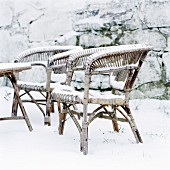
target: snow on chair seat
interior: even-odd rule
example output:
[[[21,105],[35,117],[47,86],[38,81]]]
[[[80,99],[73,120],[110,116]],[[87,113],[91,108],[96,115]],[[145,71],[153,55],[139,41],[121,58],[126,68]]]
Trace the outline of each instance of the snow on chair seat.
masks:
[[[66,102],[70,104],[79,104],[79,103],[83,104],[83,98],[84,93],[79,91],[74,90],[73,88],[67,85],[59,85],[52,91],[52,95],[55,100],[57,100],[61,102]],[[98,90],[90,90],[89,93],[89,97],[88,101],[89,103],[98,104],[115,104],[124,105],[125,102],[124,97],[123,95],[115,95],[110,92],[101,92]],[[102,100],[105,99],[104,101]]]

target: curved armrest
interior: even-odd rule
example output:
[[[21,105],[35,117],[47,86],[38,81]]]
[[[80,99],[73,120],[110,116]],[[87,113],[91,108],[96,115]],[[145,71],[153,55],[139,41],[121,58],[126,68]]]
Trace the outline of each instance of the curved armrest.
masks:
[[[79,46],[78,47],[78,48],[64,52],[57,54],[54,55],[48,59],[48,66],[50,66],[52,68],[56,68],[64,66],[66,66],[68,59],[70,55],[79,51],[83,51],[83,48]]]
[[[31,66],[40,66],[45,68],[46,70],[47,68],[47,62],[40,61],[36,61],[34,62],[30,62]]]
[[[93,74],[100,74],[112,72],[115,72],[127,70],[133,70],[138,68],[138,63],[134,64],[131,64],[122,66],[114,67],[99,68],[95,69],[92,73]]]

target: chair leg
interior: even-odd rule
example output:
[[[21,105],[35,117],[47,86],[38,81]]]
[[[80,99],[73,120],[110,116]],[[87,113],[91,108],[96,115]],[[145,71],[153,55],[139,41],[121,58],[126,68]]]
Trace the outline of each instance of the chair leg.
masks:
[[[81,131],[80,138],[80,151],[83,152],[83,136]]]
[[[13,75],[7,77],[10,79],[10,80],[14,89],[14,93],[15,95],[14,96],[16,101],[17,99],[17,103],[19,106],[23,116],[30,131],[34,130],[33,129],[30,122],[27,114],[24,107],[20,97],[19,95],[19,91],[17,86],[15,76],[12,74]]]
[[[44,119],[44,125],[52,126],[51,125],[51,120],[50,116],[45,116]]]
[[[67,114],[67,107],[64,103],[63,106],[63,107],[61,111],[59,111],[59,128],[58,126],[59,135],[63,135],[65,122]],[[59,108],[58,110],[60,110]]]
[[[117,120],[112,120],[113,127],[114,131],[119,132],[119,129]]]
[[[112,120],[113,127],[114,131],[119,132],[118,122],[117,119],[117,115],[116,110],[113,106],[112,108],[114,112],[114,116]]]
[[[13,101],[12,108],[12,116],[17,116],[18,104],[17,97],[16,99],[16,94],[14,93]]]
[[[50,106],[51,104],[50,111],[52,113],[56,112],[55,111],[54,106],[54,102],[52,100],[51,102]]]
[[[46,114],[44,118],[44,125],[52,126],[51,125],[51,121],[50,112],[50,108],[47,102],[46,110]]]
[[[87,155],[88,153],[88,123],[87,122],[83,122],[82,127],[82,137],[81,141],[82,139],[80,146],[80,147],[84,149],[82,149],[84,155]]]
[[[51,110],[50,97],[50,93],[47,92],[46,103],[46,114],[44,118],[44,125],[52,126],[51,125],[51,119],[50,114]]]
[[[141,136],[137,127],[134,119],[131,112],[129,107],[127,106],[126,105],[125,110],[127,113],[130,119],[130,122],[129,123],[133,133],[138,144],[139,142],[142,143],[143,143]]]

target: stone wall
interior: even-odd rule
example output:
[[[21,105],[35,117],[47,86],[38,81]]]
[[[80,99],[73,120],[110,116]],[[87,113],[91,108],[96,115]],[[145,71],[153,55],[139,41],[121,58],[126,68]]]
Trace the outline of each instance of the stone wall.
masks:
[[[53,45],[80,45],[86,48],[104,46],[135,43],[145,43],[153,46],[153,50],[145,62],[136,84],[136,91],[133,96],[136,97],[145,97],[162,98],[169,99],[170,77],[170,67],[168,64],[170,60],[170,1],[168,0],[87,0],[34,0],[0,0],[0,62],[11,62],[16,56],[20,52],[31,47]]]

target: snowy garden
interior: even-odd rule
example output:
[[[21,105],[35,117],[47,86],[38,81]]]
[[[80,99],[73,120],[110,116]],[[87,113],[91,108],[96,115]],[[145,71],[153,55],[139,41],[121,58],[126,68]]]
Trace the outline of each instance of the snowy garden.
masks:
[[[122,122],[118,124],[119,128],[119,133],[113,131],[113,126],[110,121],[97,119],[90,125],[89,132],[89,153],[85,157],[80,151],[80,137],[71,117],[67,116],[64,135],[58,135],[58,112],[56,102],[55,105],[55,112],[51,114],[51,126],[44,126],[44,117],[36,105],[29,103],[23,103],[34,131],[30,132],[24,120],[0,121],[0,166],[2,170],[23,170],[38,169],[42,170],[49,169],[51,170],[59,168],[66,169],[88,169],[92,168],[99,169],[114,169],[122,170],[129,169],[134,170],[138,169],[141,170],[148,169],[155,170],[170,169],[170,68],[168,63],[170,62],[170,19],[169,14],[170,4],[170,0],[64,0],[66,1],[58,0],[0,0],[0,63],[6,63],[13,62],[19,53],[30,48],[57,45],[75,45],[87,48],[109,46],[127,44],[145,43],[152,46],[153,49],[146,59],[139,74],[132,93],[131,94],[130,106],[142,138],[144,143],[137,144],[128,124]],[[0,79],[0,106],[1,110],[0,117],[7,116],[12,112],[13,89],[5,77]],[[93,89],[102,89],[104,93],[110,87],[108,83],[109,79],[107,76],[100,75],[92,80]],[[39,69],[39,73],[35,72],[22,76],[27,80],[41,82],[45,79],[43,71]],[[83,79],[81,74],[75,76],[73,85],[77,90],[82,90]]]
[[[42,169],[42,170],[59,168],[66,169],[78,169],[82,168],[85,169],[89,168],[106,169],[116,168],[121,170],[128,169],[136,170],[137,169],[142,170],[148,168],[152,170],[169,169],[170,167],[169,163],[170,159],[170,112],[170,101],[150,99],[146,99],[144,100],[132,100],[130,103],[137,124],[144,142],[141,144],[137,144],[127,124],[123,123],[119,124],[120,128],[120,132],[118,133],[113,131],[112,125],[110,121],[97,119],[90,127],[89,134],[89,153],[86,157],[80,152],[79,143],[79,135],[74,123],[72,121],[70,117],[67,118],[64,135],[58,135],[58,119],[57,110],[52,116],[52,124],[50,127],[43,124],[43,116],[34,104],[26,104],[26,109],[33,127],[33,131],[30,133],[24,120],[8,121],[0,121],[0,158],[1,168],[4,170],[9,170],[13,169],[17,170]],[[13,92],[11,88],[4,87],[0,88],[1,114],[3,116],[10,112]]]

